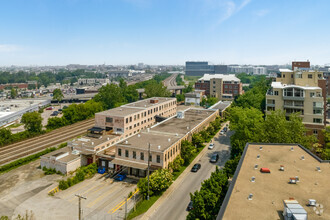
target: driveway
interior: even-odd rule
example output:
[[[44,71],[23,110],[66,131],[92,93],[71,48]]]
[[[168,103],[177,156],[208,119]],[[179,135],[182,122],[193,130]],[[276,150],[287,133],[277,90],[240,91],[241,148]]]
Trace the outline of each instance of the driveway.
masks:
[[[234,133],[231,131],[229,131],[223,135],[216,136],[213,141],[215,146],[212,150],[207,150],[198,162],[201,164],[201,168],[198,172],[194,173],[190,172],[186,175],[180,184],[179,188],[174,192],[170,193],[169,195],[150,217],[150,219],[159,220],[165,220],[172,219],[181,220],[185,219],[188,214],[186,209],[190,200],[190,194],[200,189],[202,182],[210,177],[211,172],[215,171],[216,165],[223,169],[225,162],[230,158],[230,136]],[[215,151],[220,155],[218,162],[213,164],[209,162],[211,156]]]

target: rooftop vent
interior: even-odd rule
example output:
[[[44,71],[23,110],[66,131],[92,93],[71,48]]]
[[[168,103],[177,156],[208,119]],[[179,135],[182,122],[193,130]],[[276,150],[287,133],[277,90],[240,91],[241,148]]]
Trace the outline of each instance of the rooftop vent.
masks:
[[[177,118],[182,119],[184,119],[184,112],[180,111],[178,111],[177,114]]]
[[[264,148],[261,146],[260,145],[259,150],[262,150]]]
[[[284,171],[284,166],[282,165],[280,165],[280,171]]]
[[[254,169],[257,169],[258,168],[258,164],[255,164]]]
[[[308,205],[311,206],[316,206],[316,200],[314,199],[309,199],[309,201]]]
[[[178,133],[177,133],[174,135],[178,136]]]
[[[320,167],[316,167],[316,170],[319,172],[321,172],[321,168]]]
[[[122,111],[124,109],[119,109],[119,111]]]
[[[139,137],[142,135],[138,134],[138,138]]]
[[[290,150],[293,151],[294,151],[294,148],[292,146]]]
[[[108,142],[110,139],[108,136],[107,138]]]
[[[189,126],[187,126],[187,130],[189,130]]]
[[[127,141],[126,139],[125,144],[128,144],[128,140]]]
[[[160,144],[159,146],[158,144],[158,150],[162,149],[161,148]]]
[[[303,156],[301,156],[301,160],[305,160],[305,157]]]
[[[290,182],[288,183],[292,184],[296,184],[297,183],[296,178],[290,178]]]
[[[251,182],[255,182],[255,177],[253,175],[251,178]]]
[[[147,132],[150,132],[150,128],[147,128]]]
[[[172,141],[170,140],[172,139],[168,138],[168,142]]]
[[[92,145],[94,145],[94,142],[91,142]]]
[[[258,159],[260,159],[260,155],[258,153],[257,158]]]
[[[251,192],[248,197],[248,200],[252,200],[253,196],[253,194]]]

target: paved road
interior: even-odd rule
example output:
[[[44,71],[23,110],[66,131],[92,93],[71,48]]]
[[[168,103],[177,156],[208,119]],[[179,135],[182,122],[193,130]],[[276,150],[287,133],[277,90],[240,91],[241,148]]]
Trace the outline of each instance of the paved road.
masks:
[[[209,178],[211,174],[215,169],[216,165],[223,167],[225,163],[230,157],[230,137],[233,132],[229,131],[224,135],[220,135],[214,139],[215,146],[213,150],[209,150],[203,155],[199,161],[201,164],[201,169],[196,173],[191,172],[185,177],[180,185],[179,189],[169,195],[164,201],[161,206],[157,208],[157,211],[149,219],[165,220],[172,219],[181,220],[185,219],[188,213],[186,210],[188,204],[190,200],[190,194],[200,189],[202,181]],[[220,156],[219,161],[215,164],[210,163],[209,160],[213,152],[217,152]]]
[[[171,86],[177,86],[176,79],[176,78],[178,74],[172,74],[172,75],[164,80],[164,84],[166,87]]]

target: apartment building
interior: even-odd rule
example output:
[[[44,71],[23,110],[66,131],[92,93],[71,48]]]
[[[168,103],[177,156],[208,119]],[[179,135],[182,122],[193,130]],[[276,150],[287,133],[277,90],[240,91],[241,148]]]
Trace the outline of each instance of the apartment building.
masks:
[[[317,136],[321,143],[323,142],[323,136],[321,130],[324,129],[326,120],[326,83],[323,77],[323,73],[313,70],[304,70],[296,68],[294,71],[287,69],[280,69],[281,77],[276,78],[276,82],[272,82],[271,88],[266,95],[266,111],[276,110],[280,109],[285,111],[288,117],[291,113],[300,112],[303,119],[303,122],[308,130],[309,134],[313,133]]]
[[[198,80],[195,84],[195,88],[198,89],[205,90],[205,95],[210,95],[211,97],[215,97],[221,100],[233,100],[236,96],[241,95],[243,91],[242,88],[242,84],[238,78],[233,74],[223,75],[225,74],[204,74],[204,76]]]

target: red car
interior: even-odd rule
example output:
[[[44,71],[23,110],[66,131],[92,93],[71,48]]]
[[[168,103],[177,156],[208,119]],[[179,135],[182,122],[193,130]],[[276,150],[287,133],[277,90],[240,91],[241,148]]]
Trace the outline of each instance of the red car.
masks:
[[[53,107],[49,107],[47,108],[45,109],[47,110],[53,110]]]

